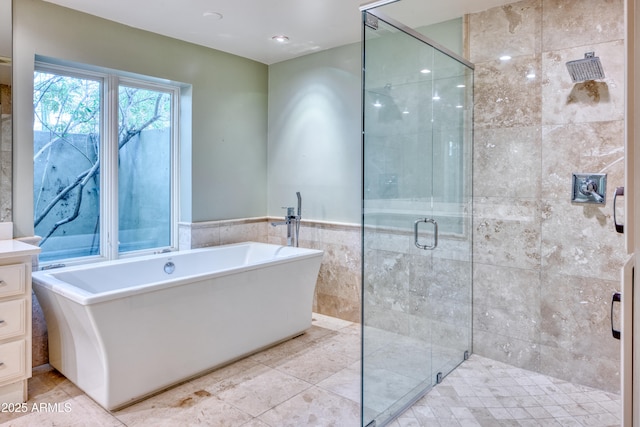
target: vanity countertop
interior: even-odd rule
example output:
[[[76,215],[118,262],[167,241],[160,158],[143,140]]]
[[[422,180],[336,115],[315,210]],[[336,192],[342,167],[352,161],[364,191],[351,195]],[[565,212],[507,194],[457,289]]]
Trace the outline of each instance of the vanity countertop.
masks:
[[[33,255],[37,254],[42,250],[37,246],[32,245],[16,240],[11,240],[0,240],[0,257],[8,256],[12,256]]]

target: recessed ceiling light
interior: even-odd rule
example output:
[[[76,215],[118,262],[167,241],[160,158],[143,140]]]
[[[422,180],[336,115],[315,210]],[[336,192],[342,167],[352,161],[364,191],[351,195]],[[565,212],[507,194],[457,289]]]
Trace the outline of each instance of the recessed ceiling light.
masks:
[[[281,43],[285,43],[289,41],[289,37],[285,35],[276,35],[271,38],[277,42]]]
[[[431,71],[430,69],[426,69],[426,68],[419,71],[423,74],[427,74],[432,72]]]
[[[500,56],[499,59],[503,61],[506,61],[511,59],[511,56],[507,55],[502,55],[504,56]]]
[[[458,83],[457,88],[464,88],[467,86],[464,84],[459,84]]]
[[[203,13],[203,17],[208,18],[214,19],[215,20],[219,20],[223,18],[223,16],[221,13],[210,11],[206,11]]]
[[[533,72],[531,72],[526,75],[526,77],[529,79],[534,79],[536,76],[537,75]]]

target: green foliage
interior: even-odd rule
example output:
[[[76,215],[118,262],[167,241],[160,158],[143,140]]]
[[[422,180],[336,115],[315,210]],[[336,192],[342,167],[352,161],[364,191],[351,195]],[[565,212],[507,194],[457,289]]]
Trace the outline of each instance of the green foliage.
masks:
[[[102,85],[99,81],[39,72],[36,72],[34,78],[34,124],[36,128],[40,125],[43,130],[47,130],[60,137],[64,137],[69,134],[99,134],[100,120],[100,94]]]

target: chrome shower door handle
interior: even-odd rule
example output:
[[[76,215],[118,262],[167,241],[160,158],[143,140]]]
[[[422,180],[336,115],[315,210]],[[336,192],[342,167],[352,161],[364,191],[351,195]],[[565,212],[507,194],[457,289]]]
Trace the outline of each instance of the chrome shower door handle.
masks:
[[[424,218],[418,219],[414,222],[414,230],[415,246],[420,249],[427,250],[433,250],[437,247],[438,241],[438,227],[437,223],[434,219],[428,218]],[[434,239],[432,245],[423,245],[419,243],[418,230],[420,223],[431,223],[434,228]]]
[[[618,196],[624,196],[624,187],[617,187],[614,194],[613,205],[613,217],[615,229],[617,233],[624,233],[624,225],[617,222],[616,215],[616,201]]]
[[[613,320],[614,303],[617,302],[621,302],[621,294],[620,292],[616,292],[612,294],[611,310],[610,317],[611,325],[611,329],[613,338],[620,340],[621,335],[621,331],[619,330],[614,329]]]

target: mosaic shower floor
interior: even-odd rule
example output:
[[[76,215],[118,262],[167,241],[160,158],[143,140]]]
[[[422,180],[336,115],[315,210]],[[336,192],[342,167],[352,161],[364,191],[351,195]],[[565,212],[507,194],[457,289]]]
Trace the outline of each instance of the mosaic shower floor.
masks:
[[[0,426],[155,426],[296,427],[318,426],[359,427],[360,371],[360,325],[325,316],[314,314],[313,327],[304,335],[163,392],[131,406],[111,413],[103,409],[57,372],[47,367],[38,367],[29,383],[29,398],[25,412],[0,412]],[[620,403],[619,396],[522,370],[478,356],[473,355],[440,384],[390,425],[397,427],[430,426],[620,426]]]

